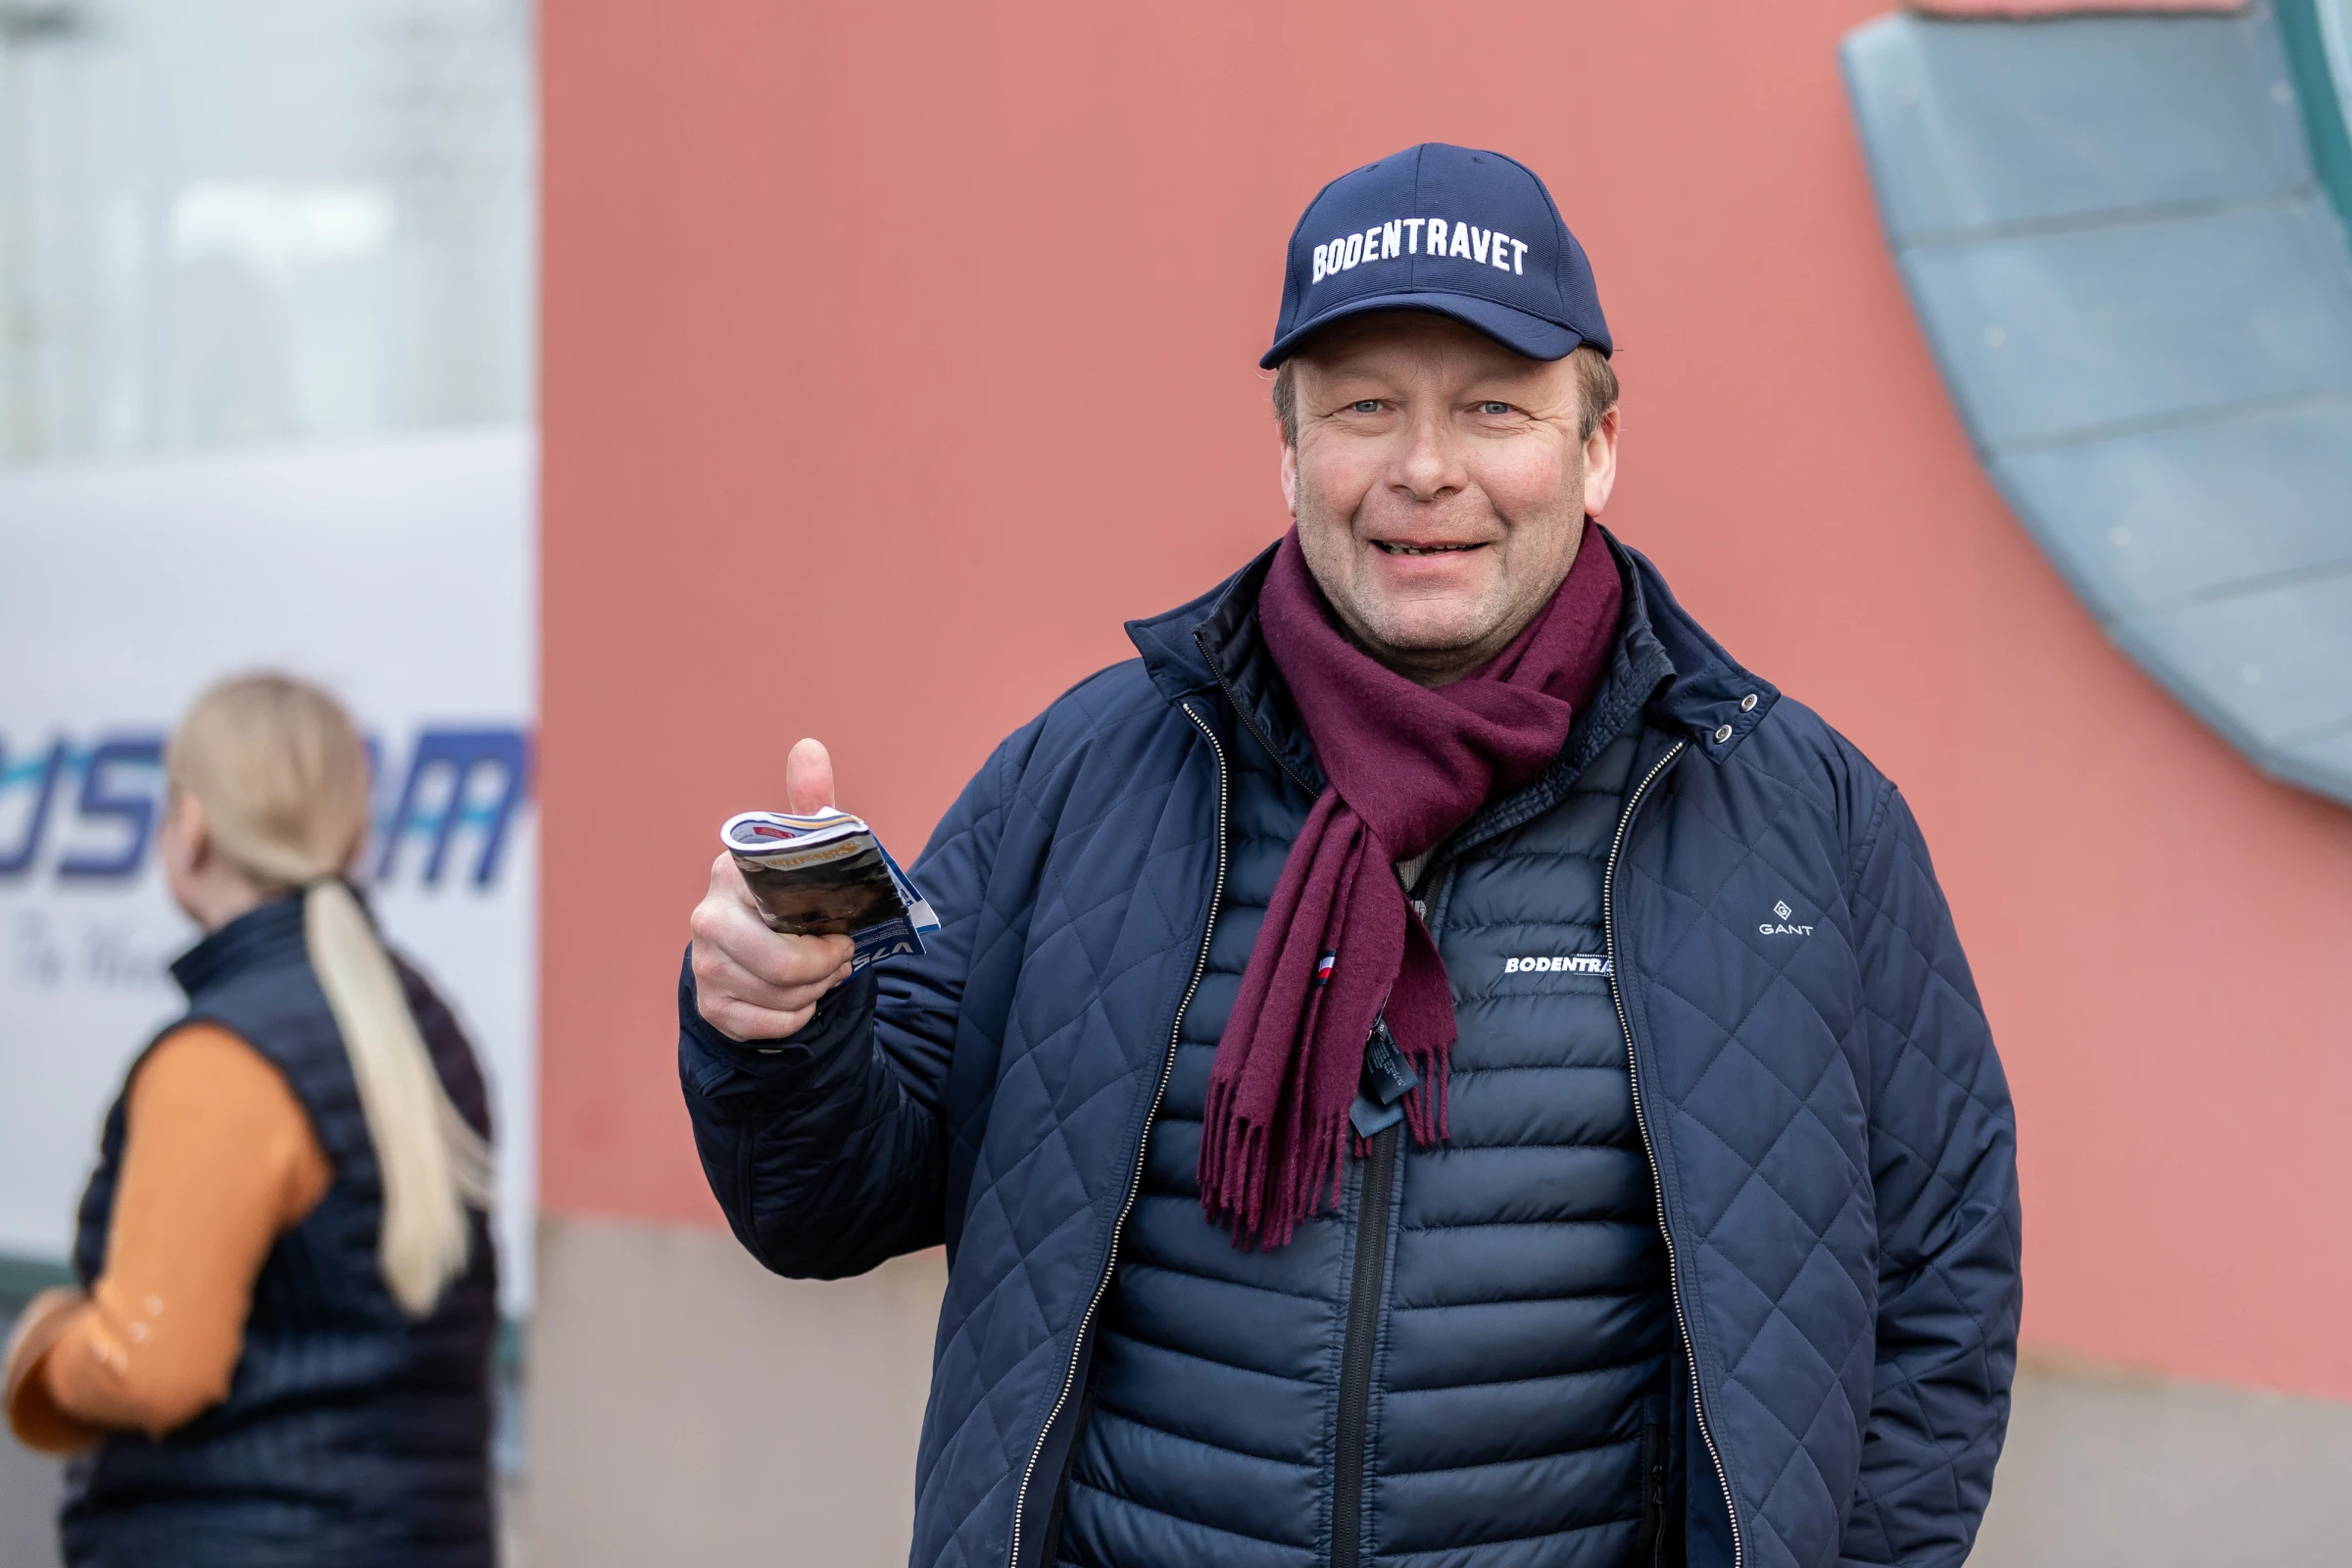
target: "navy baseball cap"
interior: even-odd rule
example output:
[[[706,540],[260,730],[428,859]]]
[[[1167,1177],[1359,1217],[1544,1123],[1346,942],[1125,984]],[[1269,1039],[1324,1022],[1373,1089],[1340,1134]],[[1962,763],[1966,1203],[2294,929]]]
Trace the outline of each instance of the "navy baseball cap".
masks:
[[[1613,351],[1590,265],[1542,181],[1527,167],[1497,153],[1424,142],[1332,180],[1309,205],[1293,233],[1275,340],[1259,365],[1275,368],[1314,331],[1346,317],[1389,309],[1428,311],[1457,319],[1530,359],[1556,360],[1589,343],[1605,355]]]

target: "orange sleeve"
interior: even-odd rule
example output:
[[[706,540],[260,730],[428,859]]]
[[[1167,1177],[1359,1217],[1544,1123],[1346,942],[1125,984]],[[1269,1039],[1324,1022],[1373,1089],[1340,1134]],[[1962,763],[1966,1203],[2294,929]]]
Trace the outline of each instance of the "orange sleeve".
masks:
[[[27,1334],[22,1370],[12,1362],[7,1380],[11,1423],[28,1443],[74,1431],[84,1445],[106,1430],[142,1430],[161,1437],[224,1397],[239,1356],[252,1287],[276,1237],[306,1216],[324,1195],[333,1172],[306,1112],[278,1072],[246,1042],[219,1026],[196,1024],[174,1032],[152,1050],[133,1075],[126,1114],[126,1135],[104,1270],[88,1300],[67,1314],[52,1304],[43,1348]]]
[[[86,1308],[87,1297],[77,1288],[61,1287],[40,1291],[20,1313],[6,1348],[5,1377],[0,1379],[0,1401],[5,1403],[8,1427],[24,1445],[39,1451],[64,1454],[80,1451],[96,1443],[103,1433],[61,1412],[48,1392],[45,1373],[46,1355],[62,1332]]]

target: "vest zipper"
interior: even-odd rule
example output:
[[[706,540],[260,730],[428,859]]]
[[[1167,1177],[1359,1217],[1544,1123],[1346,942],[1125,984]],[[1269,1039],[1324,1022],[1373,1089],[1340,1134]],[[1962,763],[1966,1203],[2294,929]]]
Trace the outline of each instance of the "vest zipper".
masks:
[[[1364,1174],[1359,1192],[1357,1238],[1351,1269],[1348,1322],[1344,1342],[1337,1417],[1331,1568],[1358,1568],[1361,1556],[1361,1503],[1367,1453],[1369,1388],[1378,1333],[1389,1217],[1394,1200],[1395,1166],[1404,1127],[1396,1123],[1376,1134],[1366,1147]],[[1406,897],[1416,917],[1428,921],[1425,893],[1434,888],[1432,863],[1424,863]]]
[[[1204,973],[1227,872],[1227,760],[1211,726],[1187,703],[1177,705],[1206,739],[1215,760],[1218,785],[1215,876],[1204,927],[1192,975],[1176,1008],[1159,1077],[1147,1111],[1127,1189],[1112,1229],[1103,1268],[1079,1325],[1060,1389],[1022,1472],[1012,1519],[1007,1560],[1008,1568],[1021,1568],[1021,1528],[1029,1491],[1046,1442],[1068,1402],[1079,1372],[1079,1359],[1095,1317],[1114,1276],[1119,1244],[1125,1224],[1139,1196],[1151,1127],[1170,1079],[1185,1014]]]
[[[1658,1162],[1642,1097],[1635,1037],[1622,993],[1624,969],[1617,950],[1613,903],[1614,874],[1633,816],[1649,788],[1689,746],[1686,740],[1677,740],[1629,796],[1615,831],[1604,870],[1603,891],[1604,945],[1609,962],[1611,993],[1627,1048],[1629,1077],[1638,1126],[1659,1202],[1660,1227],[1669,1264],[1670,1295],[1678,1332],[1691,1372],[1690,1393],[1699,1433],[1715,1470],[1725,1499],[1735,1549],[1733,1568],[1742,1568],[1743,1548],[1736,1505],[1723,1461],[1707,1421],[1692,1339],[1680,1287],[1680,1273],[1672,1229],[1667,1217]]]
[[[1387,1237],[1399,1126],[1393,1125],[1377,1133],[1367,1146],[1338,1401],[1331,1568],[1359,1568],[1362,1485],[1365,1468],[1369,1391],[1377,1335]]]

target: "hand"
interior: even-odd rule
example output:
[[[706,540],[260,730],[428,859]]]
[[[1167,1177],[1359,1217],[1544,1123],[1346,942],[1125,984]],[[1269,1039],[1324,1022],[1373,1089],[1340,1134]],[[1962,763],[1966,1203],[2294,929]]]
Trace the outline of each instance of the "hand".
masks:
[[[80,1452],[92,1447],[105,1434],[60,1409],[48,1389],[47,1364],[57,1341],[88,1305],[88,1297],[79,1289],[59,1287],[40,1291],[23,1309],[10,1336],[0,1376],[0,1407],[6,1410],[6,1425],[21,1441],[39,1451],[60,1455]]]
[[[700,1015],[727,1038],[741,1042],[783,1039],[806,1026],[821,997],[848,977],[854,946],[849,936],[787,935],[766,927],[731,854],[722,852],[712,864],[709,891],[691,915],[692,964]],[[804,738],[793,747],[786,763],[787,808],[798,815],[834,805],[833,771],[827,750],[816,740]]]

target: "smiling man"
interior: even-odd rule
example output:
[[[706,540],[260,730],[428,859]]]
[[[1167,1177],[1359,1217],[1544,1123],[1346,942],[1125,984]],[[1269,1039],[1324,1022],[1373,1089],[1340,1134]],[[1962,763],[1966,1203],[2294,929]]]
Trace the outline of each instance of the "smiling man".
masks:
[[[952,1262],[918,1467],[913,1564],[1157,1568],[1199,1563],[1490,1568],[1958,1563],[1970,1548],[2005,1426],[2020,1287],[2013,1118],[1997,1058],[1920,833],[1895,788],[1822,720],[1739,664],[1676,604],[1652,565],[1597,526],[1617,473],[1618,391],[1592,270],[1538,178],[1502,156],[1430,143],[1348,173],[1319,194],[1296,230],[1272,350],[1289,535],[1203,598],[1128,629],[1141,656],[1083,682],[1003,745],[944,820],[914,872],[944,923],[929,952],[847,977],[848,940],[768,933],[728,858],[715,861],[680,985],[682,1078],[710,1185],[747,1249],[778,1273],[829,1278],[944,1241]],[[787,764],[794,809],[831,804],[830,760],[806,740]]]

